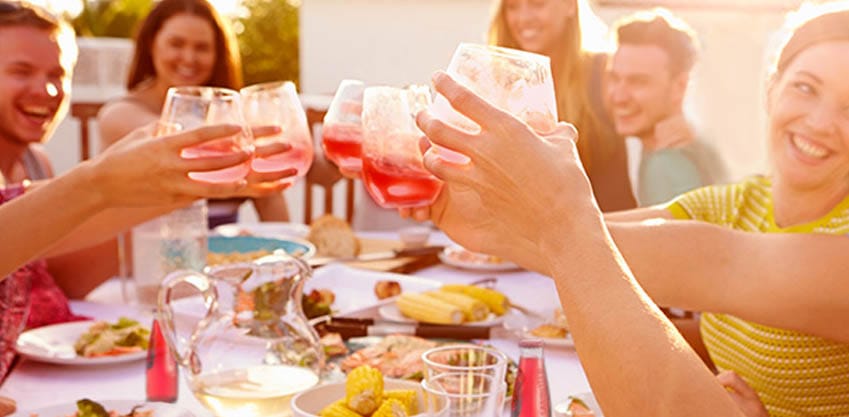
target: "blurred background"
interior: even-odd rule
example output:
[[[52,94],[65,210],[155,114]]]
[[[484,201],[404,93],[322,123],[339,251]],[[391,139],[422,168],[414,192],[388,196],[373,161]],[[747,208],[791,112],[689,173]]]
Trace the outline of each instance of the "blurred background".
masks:
[[[241,48],[246,84],[275,80],[294,80],[302,93],[312,96],[331,94],[342,79],[353,78],[376,84],[428,83],[432,72],[446,66],[458,42],[484,42],[492,1],[483,0],[212,0],[221,13],[233,20]],[[686,101],[686,112],[704,139],[715,144],[728,166],[732,181],[768,170],[764,139],[764,66],[778,39],[777,31],[787,11],[799,6],[801,0],[592,0],[592,7],[606,23],[636,10],[659,6],[667,7],[697,30],[703,48]],[[124,94],[123,86],[132,46],[130,39],[137,23],[147,12],[155,0],[37,0],[72,19],[78,34],[81,53],[74,79],[72,100],[101,102]],[[47,148],[59,173],[79,162],[78,121],[69,116]],[[293,220],[301,218],[302,183],[286,192]],[[253,216],[252,210],[243,211],[246,221]]]

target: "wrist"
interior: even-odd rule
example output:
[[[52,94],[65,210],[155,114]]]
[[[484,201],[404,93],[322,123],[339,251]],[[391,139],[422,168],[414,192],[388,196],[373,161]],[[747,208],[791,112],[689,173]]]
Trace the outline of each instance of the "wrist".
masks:
[[[98,210],[102,210],[109,207],[109,191],[107,186],[109,179],[101,176],[92,161],[84,161],[72,170],[65,176],[67,180],[73,183],[72,189],[75,194],[73,198],[88,202],[92,209]]]

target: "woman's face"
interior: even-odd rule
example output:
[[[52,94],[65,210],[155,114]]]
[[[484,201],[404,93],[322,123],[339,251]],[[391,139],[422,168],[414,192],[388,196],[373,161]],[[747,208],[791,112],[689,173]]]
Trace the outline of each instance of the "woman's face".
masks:
[[[551,55],[558,48],[562,48],[562,40],[568,23],[567,19],[576,14],[576,0],[503,0],[503,11],[509,32],[517,42],[520,49],[545,55]]]
[[[776,170],[777,179],[787,186],[800,191],[833,190],[839,192],[849,192],[849,76],[849,41],[835,41],[816,44],[800,52],[770,88],[769,97],[769,147]]]
[[[216,57],[215,48],[215,33],[211,24],[206,20],[198,16],[187,14],[177,14],[167,19],[153,40],[152,53],[152,58],[158,81],[170,86],[206,85],[211,78]]]

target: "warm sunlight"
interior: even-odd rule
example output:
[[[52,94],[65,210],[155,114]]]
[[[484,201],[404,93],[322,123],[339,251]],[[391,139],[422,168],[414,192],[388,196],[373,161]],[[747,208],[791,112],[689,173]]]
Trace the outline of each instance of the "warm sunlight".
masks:
[[[222,15],[227,16],[233,16],[238,14],[242,1],[240,0],[209,0],[213,5]]]

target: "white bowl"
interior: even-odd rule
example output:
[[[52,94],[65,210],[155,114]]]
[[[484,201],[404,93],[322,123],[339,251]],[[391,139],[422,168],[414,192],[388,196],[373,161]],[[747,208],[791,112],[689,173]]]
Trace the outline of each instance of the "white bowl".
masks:
[[[317,386],[302,392],[294,396],[291,402],[291,408],[295,417],[318,417],[318,412],[326,406],[345,397],[345,382],[341,381]],[[420,382],[385,378],[384,383],[384,390],[403,389],[414,389],[418,393],[419,405],[419,409],[423,410],[425,406]],[[426,414],[417,414],[410,417],[424,417]]]
[[[425,246],[429,238],[431,230],[428,226],[410,226],[409,227],[405,227],[399,230],[399,237],[405,248],[417,248]]]

